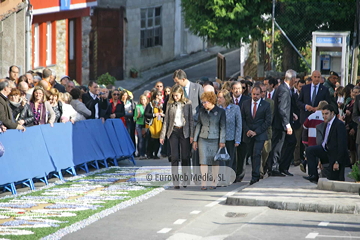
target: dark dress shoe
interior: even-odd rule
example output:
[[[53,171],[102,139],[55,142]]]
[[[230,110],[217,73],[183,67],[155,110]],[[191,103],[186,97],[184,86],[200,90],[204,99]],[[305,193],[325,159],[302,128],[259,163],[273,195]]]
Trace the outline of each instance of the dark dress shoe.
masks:
[[[272,171],[268,173],[270,175],[268,176],[279,177],[284,177],[286,176],[278,171]]]
[[[281,173],[286,175],[289,176],[295,176],[287,170],[282,170],[284,171],[280,171]]]
[[[303,178],[310,181],[310,182],[317,183],[319,178],[318,176],[312,175],[310,176],[304,176]]]
[[[254,180],[253,178],[250,182],[250,185],[252,185],[257,182],[259,182],[259,180]]]

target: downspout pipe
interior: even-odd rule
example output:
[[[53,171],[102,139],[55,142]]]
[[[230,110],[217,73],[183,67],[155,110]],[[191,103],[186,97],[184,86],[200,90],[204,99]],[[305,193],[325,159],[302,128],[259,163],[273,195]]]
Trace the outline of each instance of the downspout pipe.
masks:
[[[32,14],[32,5],[30,4],[30,0],[26,0],[26,4],[27,4],[26,8],[25,25],[25,70],[24,72],[31,70],[31,28],[33,15]]]

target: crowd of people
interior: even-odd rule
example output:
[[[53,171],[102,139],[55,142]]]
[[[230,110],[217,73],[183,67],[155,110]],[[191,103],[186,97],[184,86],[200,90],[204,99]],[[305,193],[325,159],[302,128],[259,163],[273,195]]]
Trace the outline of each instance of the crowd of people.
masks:
[[[25,131],[27,127],[43,124],[53,124],[59,122],[74,122],[86,119],[121,119],[137,149],[135,156],[141,159],[159,159],[159,154],[169,159],[173,176],[178,174],[178,167],[181,163],[183,176],[189,176],[193,165],[193,175],[206,176],[210,170],[216,177],[219,165],[231,168],[236,174],[234,182],[241,182],[245,175],[245,165],[251,160],[252,174],[250,184],[256,183],[266,175],[273,177],[294,176],[289,171],[290,165],[300,166],[301,170],[309,174],[305,179],[315,183],[319,180],[318,169],[322,169],[321,174],[331,180],[344,180],[344,168],[355,164],[359,159],[360,127],[360,84],[340,86],[338,74],[332,71],[329,78],[325,80],[319,71],[313,71],[310,77],[298,78],[295,70],[288,70],[283,79],[267,78],[263,81],[253,81],[250,77],[229,79],[225,81],[212,82],[207,79],[200,80],[195,83],[188,80],[186,73],[180,69],[173,73],[174,86],[165,88],[162,82],[157,82],[153,89],[145,91],[136,102],[133,98],[132,93],[124,89],[116,89],[112,86],[100,86],[92,80],[87,86],[77,86],[68,76],[64,76],[57,82],[55,73],[47,68],[40,73],[28,72],[20,77],[18,66],[10,66],[8,78],[0,79],[0,129],[3,133],[8,129],[17,129]],[[217,177],[210,183],[201,179],[195,183],[201,185],[201,190],[214,189],[219,185]],[[220,148],[225,148],[231,157],[229,161],[215,161],[214,158]],[[182,182],[173,178],[174,189],[190,185],[188,177]]]

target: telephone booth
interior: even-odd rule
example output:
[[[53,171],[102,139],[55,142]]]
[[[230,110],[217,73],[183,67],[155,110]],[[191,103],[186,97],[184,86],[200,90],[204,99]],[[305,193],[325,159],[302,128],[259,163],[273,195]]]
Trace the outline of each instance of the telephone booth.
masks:
[[[345,86],[348,81],[349,63],[349,49],[350,33],[349,31],[343,32],[314,31],[312,34],[312,62],[311,71],[320,70],[323,76],[326,78],[329,76],[330,71],[334,71],[338,73],[340,77],[340,82],[342,86]]]

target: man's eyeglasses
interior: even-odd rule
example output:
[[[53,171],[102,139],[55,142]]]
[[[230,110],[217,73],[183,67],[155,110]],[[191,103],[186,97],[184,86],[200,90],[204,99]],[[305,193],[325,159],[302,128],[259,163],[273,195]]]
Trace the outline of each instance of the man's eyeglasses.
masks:
[[[242,89],[246,89],[246,87],[242,87]]]
[[[121,94],[117,93],[113,93],[114,96],[119,96]]]

